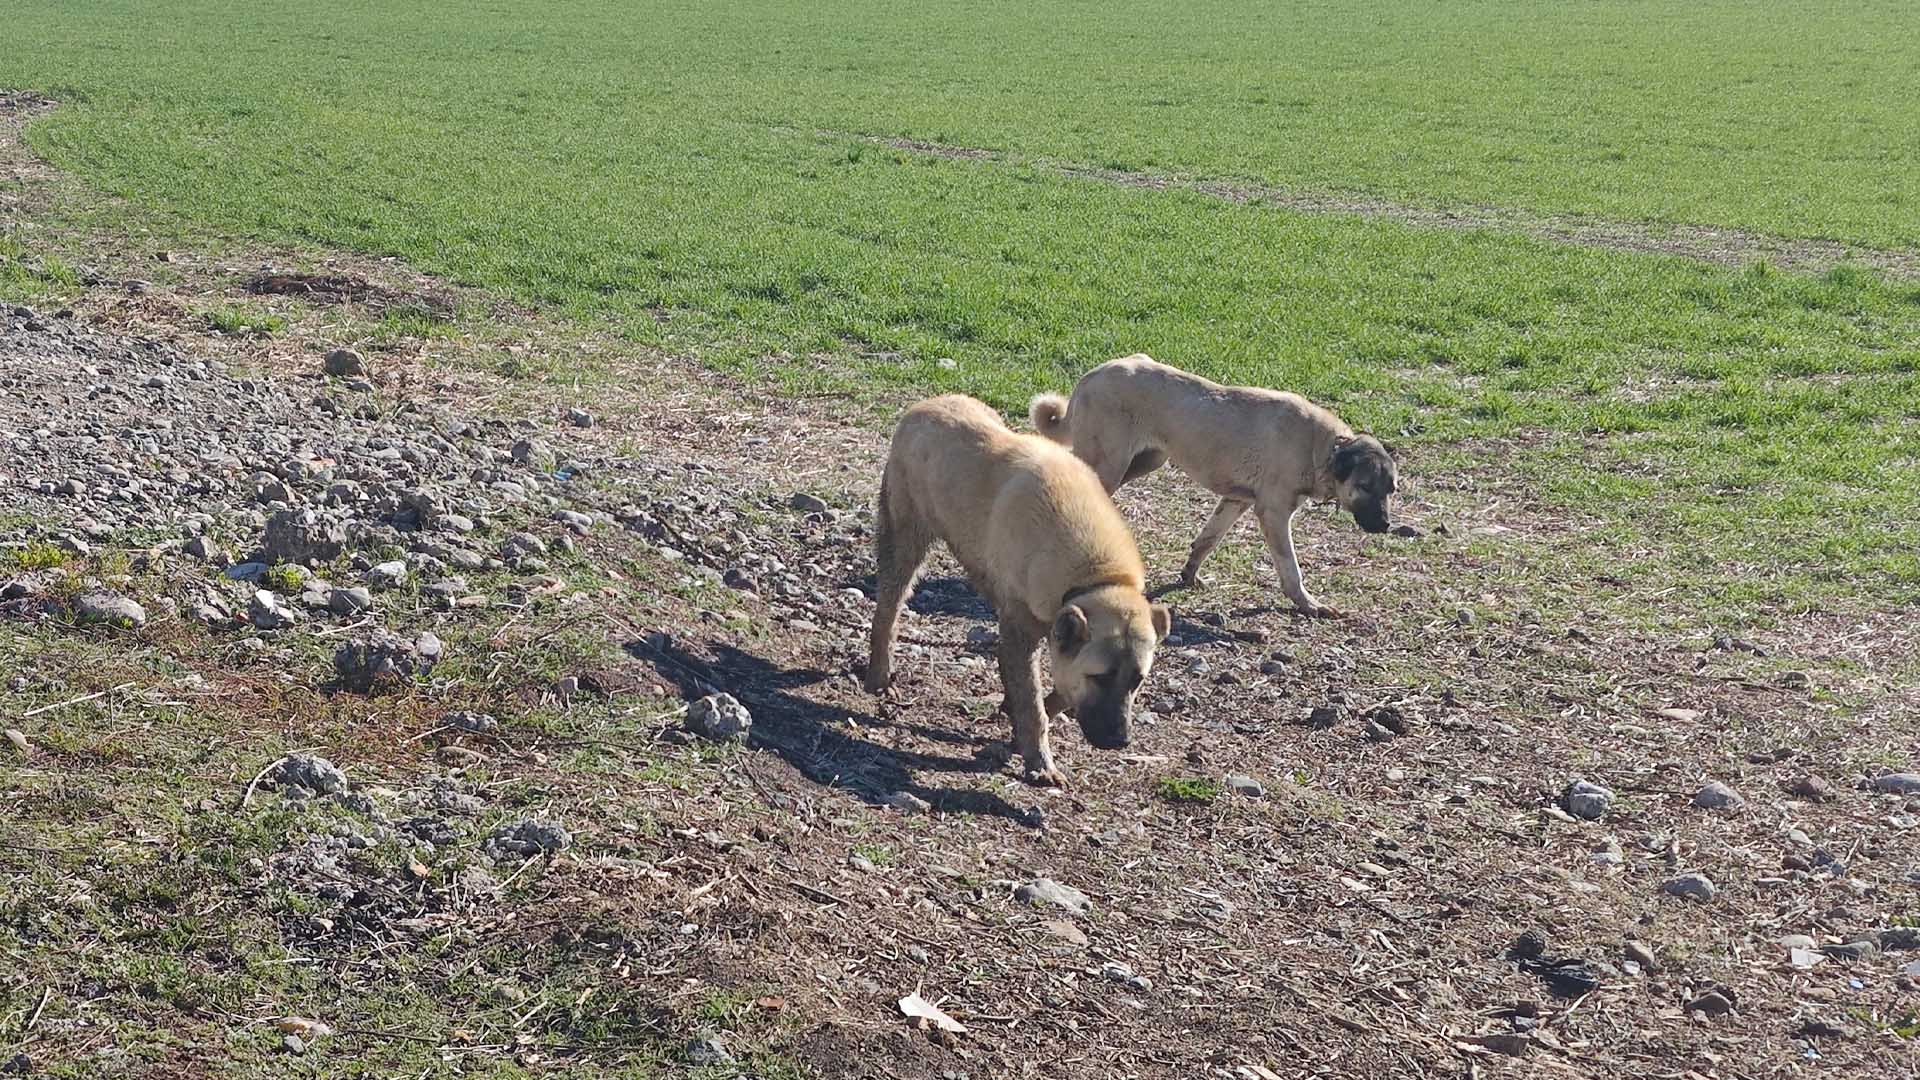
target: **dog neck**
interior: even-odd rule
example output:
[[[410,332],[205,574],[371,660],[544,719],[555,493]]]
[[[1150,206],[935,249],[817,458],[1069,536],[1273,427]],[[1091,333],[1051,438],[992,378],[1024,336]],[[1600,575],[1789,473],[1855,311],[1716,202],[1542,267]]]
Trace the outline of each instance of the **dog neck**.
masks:
[[[1129,584],[1129,580],[1122,578],[1108,578],[1091,583],[1072,587],[1063,594],[1060,605],[1063,608],[1073,603],[1076,598],[1110,587]]]
[[[1335,499],[1337,491],[1337,483],[1333,466],[1334,455],[1338,451],[1331,438],[1318,446],[1310,479],[1311,487],[1311,499],[1321,502]]]

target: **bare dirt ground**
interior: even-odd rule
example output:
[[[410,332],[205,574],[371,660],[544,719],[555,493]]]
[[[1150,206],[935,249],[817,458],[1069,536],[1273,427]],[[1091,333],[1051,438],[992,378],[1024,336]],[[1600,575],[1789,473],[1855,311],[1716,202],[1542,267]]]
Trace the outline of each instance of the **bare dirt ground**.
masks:
[[[1023,163],[1079,179],[1142,188],[1189,191],[1235,203],[1256,203],[1308,214],[1339,214],[1385,219],[1424,228],[1510,232],[1559,243],[1630,252],[1674,255],[1725,266],[1742,267],[1763,261],[1781,269],[1817,274],[1842,265],[1866,267],[1896,278],[1920,278],[1920,255],[1908,250],[1882,249],[1824,240],[1784,238],[1735,229],[1692,224],[1669,225],[1613,220],[1578,214],[1543,214],[1503,207],[1468,205],[1433,207],[1410,205],[1373,197],[1311,192],[1247,183],[1200,179],[1172,174],[1119,170],[1058,161],[1022,159]],[[900,150],[966,161],[1005,161],[1008,157],[1000,151],[906,139],[856,135],[851,137]],[[823,132],[840,138],[848,133]]]
[[[5,613],[0,796],[13,810],[0,850],[0,1070],[63,1076],[646,1075],[884,1077],[1648,1076],[1913,1075],[1920,1066],[1920,797],[1888,778],[1920,769],[1911,613],[1848,610],[1720,631],[1659,607],[1667,582],[1635,576],[1628,553],[1596,553],[1597,524],[1545,510],[1489,445],[1486,470],[1452,475],[1405,461],[1417,538],[1364,538],[1344,518],[1310,515],[1299,538],[1315,591],[1354,615],[1320,622],[1287,613],[1247,531],[1215,553],[1210,588],[1168,595],[1178,614],[1128,751],[1102,754],[1061,732],[1064,793],[1025,786],[1007,761],[988,611],[947,564],[935,564],[906,619],[898,688],[883,701],[859,689],[872,568],[865,544],[885,427],[854,408],[795,403],[365,258],[88,233],[68,213],[86,194],[0,139],[4,224],[34,260],[58,253],[83,279],[54,310],[0,311]],[[273,567],[243,583],[227,576],[285,508],[347,515],[347,549],[311,572],[373,597],[359,608]],[[1157,582],[1170,582],[1210,503],[1169,470],[1122,494]],[[334,648],[378,629],[439,638],[446,659],[377,697],[340,687]],[[710,744],[679,732],[688,704],[718,690],[737,697],[755,721],[744,743]],[[143,604],[145,624],[127,631],[80,620],[81,597],[100,589]],[[266,335],[219,331],[204,313],[245,302],[286,321]],[[274,769],[294,751],[323,756],[344,772],[338,791]],[[448,315],[420,333],[393,331],[383,306],[409,295]],[[566,831],[530,858],[495,838],[526,820]],[[916,991],[966,1027],[961,1034],[909,1022],[898,1001]],[[263,271],[365,283],[307,291],[250,289]],[[324,353],[361,346],[367,385],[321,374]],[[270,630],[247,599],[264,586],[300,616]],[[1580,778],[1611,789],[1596,818],[1562,796]],[[1038,878],[1078,890],[1067,906],[1021,898]],[[1712,881],[1705,901],[1667,891],[1688,873]],[[1712,781],[1736,790],[1726,809],[1696,806]],[[231,560],[190,554],[204,535]],[[365,495],[330,503],[343,476]]]

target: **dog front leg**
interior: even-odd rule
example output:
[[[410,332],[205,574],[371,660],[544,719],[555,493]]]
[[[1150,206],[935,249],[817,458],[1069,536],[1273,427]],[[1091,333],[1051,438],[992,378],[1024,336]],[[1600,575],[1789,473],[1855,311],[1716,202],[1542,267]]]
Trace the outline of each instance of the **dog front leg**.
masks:
[[[1198,571],[1202,563],[1218,545],[1251,504],[1247,502],[1223,497],[1210,519],[1194,542],[1181,575],[1181,584],[1191,588],[1199,583]]]
[[[1037,651],[1043,635],[1026,620],[1001,620],[997,655],[1005,694],[1005,707],[1012,723],[1014,748],[1021,755],[1027,779],[1039,784],[1066,785],[1067,777],[1054,762],[1049,740],[1049,720],[1040,695]]]
[[[1298,508],[1297,504],[1283,511],[1263,509],[1259,514],[1259,520],[1285,593],[1298,609],[1310,616],[1336,617],[1340,614],[1335,608],[1318,602],[1305,588],[1302,573],[1298,564],[1291,525]]]

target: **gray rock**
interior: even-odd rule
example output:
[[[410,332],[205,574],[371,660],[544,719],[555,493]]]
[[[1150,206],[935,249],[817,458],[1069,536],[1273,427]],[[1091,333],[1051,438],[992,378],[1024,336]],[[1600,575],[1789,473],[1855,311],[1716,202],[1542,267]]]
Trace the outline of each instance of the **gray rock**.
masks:
[[[816,496],[803,492],[794,494],[790,499],[788,505],[792,509],[807,513],[826,512],[830,506],[823,500]]]
[[[690,732],[712,741],[724,741],[743,737],[751,730],[752,720],[749,711],[730,694],[720,693],[700,698],[689,707],[684,726]]]
[[[591,530],[593,523],[593,519],[590,515],[580,512],[562,509],[554,512],[553,519],[574,532],[583,535]]]
[[[556,824],[527,819],[508,826],[497,829],[482,842],[480,849],[482,854],[497,861],[513,858],[526,858],[558,852],[571,845],[573,836],[563,827]]]
[[[1698,1012],[1710,1016],[1720,1016],[1734,1011],[1736,1005],[1723,991],[1715,990],[1700,995],[1686,1004],[1687,1012]]]
[[[443,783],[432,791],[428,802],[432,809],[457,816],[475,816],[483,812],[486,804],[483,800],[474,795],[462,792],[448,784]]]
[[[932,808],[928,801],[910,792],[902,790],[894,792],[884,797],[881,801],[888,806],[909,813],[923,814],[931,812]]]
[[[1882,775],[1873,779],[1870,784],[1875,791],[1900,795],[1911,795],[1920,794],[1920,773],[1907,772]]]
[[[346,791],[347,781],[342,771],[326,758],[305,754],[295,754],[287,757],[274,769],[271,778],[282,787],[298,787],[319,795],[326,795]]]
[[[219,564],[227,561],[228,555],[204,534],[189,539],[182,550],[189,556],[210,563]]]
[[[489,734],[498,730],[499,724],[495,717],[483,713],[462,711],[450,713],[442,718],[442,724],[464,731],[480,734]]]
[[[1092,905],[1090,899],[1081,891],[1048,878],[1036,878],[1023,883],[1016,888],[1014,898],[1023,903],[1046,906],[1050,905],[1081,914],[1089,912]]]
[[[414,647],[420,658],[423,671],[429,669],[444,656],[444,644],[432,631],[423,631],[415,638]]]
[[[275,512],[267,521],[263,550],[265,561],[301,564],[328,562],[340,556],[346,549],[349,535],[343,522],[310,509],[289,509]]]
[[[1225,780],[1225,784],[1228,789],[1247,797],[1258,798],[1264,796],[1266,791],[1263,785],[1252,777],[1241,775],[1228,775]]]
[[[591,428],[594,424],[594,418],[592,414],[585,410],[578,407],[573,407],[568,409],[566,416],[567,421],[573,426],[583,428]]]
[[[1893,951],[1920,949],[1920,925],[1889,927],[1879,932],[1877,940],[1882,949]]]
[[[327,595],[326,606],[333,613],[344,616],[356,615],[372,607],[373,600],[370,591],[363,587],[356,586],[348,588],[332,588]]]
[[[1870,959],[1879,953],[1877,942],[1871,940],[1858,940],[1847,943],[1823,946],[1820,951],[1829,958],[1847,962]]]
[[[334,665],[341,687],[351,692],[367,694],[397,688],[430,668],[433,662],[425,659],[415,645],[387,631],[379,631],[371,635],[345,643],[335,652]]]
[[[408,575],[408,565],[402,560],[393,560],[377,564],[367,571],[367,580],[374,586],[380,588],[397,588],[406,582]]]
[[[1697,808],[1719,810],[1739,809],[1745,805],[1745,800],[1737,791],[1725,784],[1718,781],[1706,783],[1693,797],[1692,805]]]
[[[684,1055],[688,1063],[694,1066],[703,1066],[726,1065],[734,1063],[735,1059],[719,1036],[712,1034],[706,1034],[689,1042],[684,1049]]]
[[[359,351],[349,348],[337,348],[326,354],[323,365],[324,373],[329,376],[340,377],[364,377],[370,374],[365,358]]]
[[[1671,879],[1664,883],[1662,887],[1664,892],[1670,895],[1704,903],[1713,900],[1717,891],[1713,882],[1704,873],[1692,872]]]
[[[1626,960],[1637,964],[1644,970],[1650,972],[1656,971],[1660,968],[1657,957],[1650,947],[1640,941],[1626,941],[1623,952]]]
[[[265,575],[269,568],[267,563],[255,561],[248,561],[231,566],[224,572],[224,576],[231,580],[242,581],[256,581]]]
[[[286,605],[276,593],[264,589],[255,591],[250,600],[248,609],[249,621],[259,630],[275,630],[293,625],[298,617],[296,611]]]
[[[141,605],[127,597],[103,591],[82,594],[73,605],[73,616],[78,623],[89,625],[105,625],[126,629],[142,628],[147,620],[147,613]]]
[[[1576,780],[1567,787],[1562,797],[1562,804],[1569,814],[1587,820],[1599,820],[1609,812],[1614,796],[1610,789],[1584,780]]]

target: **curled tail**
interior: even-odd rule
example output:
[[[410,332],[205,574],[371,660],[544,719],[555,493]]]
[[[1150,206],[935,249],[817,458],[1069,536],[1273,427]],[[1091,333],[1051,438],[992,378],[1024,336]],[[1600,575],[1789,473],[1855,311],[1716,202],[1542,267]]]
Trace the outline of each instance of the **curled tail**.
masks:
[[[1031,400],[1029,408],[1029,419],[1038,433],[1062,445],[1071,445],[1068,425],[1069,400],[1060,394],[1045,393],[1037,395]]]

